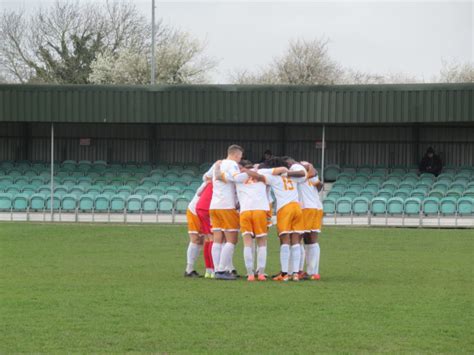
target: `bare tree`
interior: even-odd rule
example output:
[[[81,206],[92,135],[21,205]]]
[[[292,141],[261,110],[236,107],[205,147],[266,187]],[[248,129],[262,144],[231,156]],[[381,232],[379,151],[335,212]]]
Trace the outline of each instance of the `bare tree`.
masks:
[[[252,73],[244,71],[240,71],[233,74],[232,78],[235,82],[248,84],[252,83],[267,84],[334,84],[340,81],[343,75],[343,71],[339,64],[330,57],[328,50],[328,39],[320,39],[308,40],[299,39],[290,42],[286,51],[281,57],[275,58],[269,66],[256,73]]]
[[[437,81],[447,83],[474,83],[474,62],[468,62],[462,63],[453,61],[451,62],[444,60],[442,62],[442,66],[439,77],[438,76]]]

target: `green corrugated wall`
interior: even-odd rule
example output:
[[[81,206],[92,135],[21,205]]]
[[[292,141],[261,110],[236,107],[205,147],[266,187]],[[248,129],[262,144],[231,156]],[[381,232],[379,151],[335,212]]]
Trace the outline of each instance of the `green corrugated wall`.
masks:
[[[451,123],[474,122],[474,84],[438,84],[335,86],[244,86],[222,85],[190,86],[102,86],[10,85],[0,85],[0,121],[7,122],[132,123],[207,123],[304,124],[400,124],[423,123]]]

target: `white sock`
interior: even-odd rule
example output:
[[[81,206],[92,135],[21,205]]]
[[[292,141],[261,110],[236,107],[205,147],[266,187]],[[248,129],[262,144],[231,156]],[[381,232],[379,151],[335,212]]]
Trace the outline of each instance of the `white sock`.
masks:
[[[226,242],[222,249],[222,251],[220,261],[218,265],[219,265],[216,271],[220,271],[219,272],[228,270],[228,268],[233,266],[232,264],[234,250],[235,248],[234,244],[227,242]]]
[[[295,273],[299,271],[300,260],[301,258],[301,253],[300,244],[296,244],[291,246],[291,250],[292,268],[292,272]]]
[[[188,246],[187,253],[187,261],[186,272],[189,273],[193,271],[194,271],[194,269],[195,263],[199,254],[199,249],[200,251],[199,245],[194,243],[190,242]]]
[[[281,272],[286,273],[288,273],[289,262],[290,248],[288,244],[282,244],[280,248],[280,256]]]
[[[211,249],[211,253],[213,261],[214,267],[216,270],[217,272],[217,268],[220,262],[221,257],[222,245],[223,244],[219,243],[214,242]]]
[[[316,244],[312,244],[308,245],[308,254],[307,273],[311,275],[316,274],[318,273],[319,269],[319,243],[314,243]]]
[[[253,248],[251,247],[244,246],[244,256],[245,266],[247,271],[247,275],[252,275],[254,274],[253,265],[254,267]]]
[[[304,270],[305,258],[306,255],[304,245],[302,244],[300,244],[300,259],[299,270],[297,271],[301,271]]]
[[[319,270],[320,254],[320,248],[319,243],[315,243],[315,263],[314,274],[319,274]]]
[[[257,252],[257,266],[258,274],[263,275],[265,272],[266,263],[267,255],[267,247],[265,246],[259,246]]]

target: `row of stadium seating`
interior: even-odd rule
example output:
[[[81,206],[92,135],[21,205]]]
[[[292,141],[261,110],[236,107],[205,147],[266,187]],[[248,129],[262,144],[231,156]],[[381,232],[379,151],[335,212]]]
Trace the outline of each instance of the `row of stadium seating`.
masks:
[[[357,167],[355,166],[349,166],[341,167],[337,165],[329,165],[325,167],[324,174],[325,180],[331,182],[336,181],[341,174],[354,175],[359,174],[367,176],[386,176],[394,174],[399,175],[404,175],[408,173],[417,175],[419,171],[417,166],[412,166],[408,167],[402,166],[387,167],[383,166],[371,166],[365,165]],[[464,173],[473,174],[474,170],[472,166],[464,166],[460,167],[450,166],[445,166],[443,169],[443,173],[455,175]]]
[[[191,199],[195,193],[195,189],[190,187],[168,186],[152,186],[142,185],[134,187],[130,186],[98,185],[85,186],[77,185],[55,185],[53,191],[55,195],[73,194],[77,196],[84,194],[98,195],[99,194],[115,194],[123,196],[128,196],[133,194],[142,195],[154,195],[158,197],[164,195],[170,195],[175,197],[183,195]],[[10,185],[3,188],[0,185],[0,192],[12,194],[12,195],[21,194],[31,195],[37,193],[50,194],[51,189],[51,185],[41,185],[37,186],[33,185]]]
[[[95,212],[134,213],[164,213],[185,212],[189,203],[189,199],[184,196],[174,197],[169,195],[165,195],[158,197],[154,195],[130,195],[128,196],[105,194],[94,195],[90,194],[77,195],[71,194],[65,194],[53,198],[53,208],[55,211],[70,212]],[[19,194],[15,195],[4,193],[0,193],[0,211],[7,212],[46,211],[51,209],[51,196],[46,194],[39,193],[31,195]]]
[[[422,199],[415,197],[410,197],[405,199],[398,197],[393,197],[389,198],[383,197],[375,197],[371,199],[361,196],[353,198],[347,197],[342,197],[338,198],[330,197],[325,198],[323,202],[323,206],[325,214],[354,215],[413,215],[433,215],[454,216],[452,215],[467,216],[474,215],[474,197],[460,197],[462,198],[448,197],[441,198],[433,197]]]

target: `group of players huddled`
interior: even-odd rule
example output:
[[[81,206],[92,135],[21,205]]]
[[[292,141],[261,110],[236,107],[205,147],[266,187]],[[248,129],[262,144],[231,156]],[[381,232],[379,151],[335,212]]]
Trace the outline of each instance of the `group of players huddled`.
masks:
[[[248,281],[267,281],[265,270],[267,255],[267,241],[268,229],[271,225],[273,203],[272,190],[276,200],[277,228],[280,241],[280,257],[281,271],[271,279],[278,281],[320,280],[319,267],[320,252],[318,236],[321,230],[323,211],[319,195],[322,185],[312,164],[305,162],[298,162],[289,157],[273,157],[259,164],[253,165],[250,161],[242,160],[243,150],[239,145],[231,145],[228,149],[226,159],[215,162],[203,177],[203,183],[198,189],[187,210],[188,230],[190,241],[187,252],[186,277],[200,277],[193,267],[203,245],[206,270],[205,277],[226,280],[235,280],[238,276],[233,265],[233,256],[240,229],[244,245],[244,258]],[[257,261],[255,269],[254,262],[255,253]],[[306,273],[303,269],[306,260]]]

